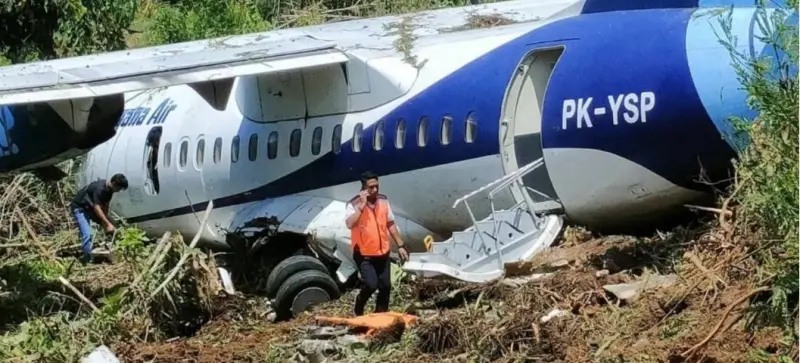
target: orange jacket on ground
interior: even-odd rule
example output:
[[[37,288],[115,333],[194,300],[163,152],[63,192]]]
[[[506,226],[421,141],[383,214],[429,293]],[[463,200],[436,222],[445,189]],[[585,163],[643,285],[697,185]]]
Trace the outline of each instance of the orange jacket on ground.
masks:
[[[362,209],[358,220],[351,230],[351,247],[354,251],[357,247],[362,256],[370,257],[385,256],[389,254],[390,250],[390,237],[388,229],[394,222],[392,217],[388,199],[385,195],[379,194],[374,206],[367,205]],[[349,202],[357,211],[359,207],[358,195]]]

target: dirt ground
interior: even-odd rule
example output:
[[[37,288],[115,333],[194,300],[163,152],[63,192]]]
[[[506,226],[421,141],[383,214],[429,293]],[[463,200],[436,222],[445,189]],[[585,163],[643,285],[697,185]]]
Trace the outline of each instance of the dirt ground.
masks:
[[[327,361],[346,361],[491,362],[736,362],[753,361],[754,354],[766,363],[779,354],[789,354],[797,361],[797,344],[784,343],[780,329],[769,328],[753,331],[747,328],[758,315],[746,310],[750,303],[765,298],[766,292],[756,284],[747,248],[716,242],[703,231],[677,230],[651,239],[614,236],[595,238],[580,229],[570,229],[565,234],[561,244],[536,257],[530,264],[508,267],[509,279],[485,285],[472,285],[444,280],[406,281],[395,295],[395,303],[405,306],[405,311],[419,316],[419,323],[404,333],[403,337],[368,348],[368,354],[357,357],[341,352]],[[320,307],[313,313],[288,322],[266,323],[266,303],[262,298],[235,296],[221,299],[219,313],[193,336],[157,342],[123,342],[111,347],[124,362],[260,362],[314,361],[299,349],[299,343],[307,337],[307,327],[315,325],[314,314],[345,316],[353,297],[351,292],[338,300]],[[619,298],[603,286],[641,281],[660,275],[676,275],[675,283],[640,291],[636,298]]]

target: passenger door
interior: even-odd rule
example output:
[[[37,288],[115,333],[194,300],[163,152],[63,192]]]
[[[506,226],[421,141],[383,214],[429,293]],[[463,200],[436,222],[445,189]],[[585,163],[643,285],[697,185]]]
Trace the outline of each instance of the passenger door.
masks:
[[[500,121],[500,138],[501,152],[505,173],[510,174],[543,157],[542,134],[542,108],[548,84],[563,51],[563,46],[553,46],[532,50],[522,59],[510,81]],[[512,193],[518,202],[525,198],[539,209],[549,210],[561,208],[547,170],[546,162],[523,177],[522,181],[526,189],[524,195],[520,195],[513,189]]]

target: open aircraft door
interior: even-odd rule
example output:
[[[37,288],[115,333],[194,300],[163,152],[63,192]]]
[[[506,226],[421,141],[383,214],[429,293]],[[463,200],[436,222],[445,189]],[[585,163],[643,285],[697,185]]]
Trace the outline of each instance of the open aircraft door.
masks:
[[[500,119],[500,146],[504,173],[509,174],[543,157],[542,134],[542,110],[549,81],[557,69],[557,64],[567,44],[565,43],[533,47],[521,60],[512,76],[507,88]],[[554,211],[562,209],[549,175],[546,162],[522,178],[526,193],[520,196],[517,190],[512,191],[516,201],[527,199],[540,211]]]

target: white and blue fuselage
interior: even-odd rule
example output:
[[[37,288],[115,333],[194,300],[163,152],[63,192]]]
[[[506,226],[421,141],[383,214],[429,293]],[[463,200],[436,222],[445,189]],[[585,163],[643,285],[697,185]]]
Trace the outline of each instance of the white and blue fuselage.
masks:
[[[641,5],[636,1],[533,0],[508,2],[330,24],[164,47],[201,47],[215,41],[230,44],[260,37],[283,38],[305,37],[334,43],[351,61],[294,72],[236,78],[225,108],[214,108],[193,87],[182,85],[130,94],[115,137],[90,151],[80,183],[124,172],[131,187],[113,198],[112,210],[155,234],[177,229],[188,236],[197,233],[199,215],[212,199],[215,207],[203,237],[206,242],[225,245],[225,233],[259,217],[276,217],[284,231],[312,234],[326,240],[350,239],[344,221],[344,203],[357,194],[359,174],[369,170],[380,175],[381,191],[389,197],[405,238],[418,241],[428,234],[443,236],[471,225],[466,212],[450,209],[456,199],[543,156],[544,166],[525,178],[523,183],[548,197],[530,194],[545,209],[563,213],[578,223],[596,226],[637,223],[705,195],[701,175],[710,180],[726,179],[734,153],[728,117],[752,117],[726,48],[719,42],[720,19],[709,7],[743,2],[686,1]],[[765,52],[754,23],[756,7],[733,7],[732,31],[738,40],[737,49],[757,57]],[[510,20],[510,25],[471,29],[466,25],[477,16],[499,16]],[[153,151],[147,137],[155,128],[161,128],[155,163],[147,161]],[[511,206],[519,197],[510,193],[497,196],[498,206]],[[489,204],[473,206],[479,216],[489,212]]]

